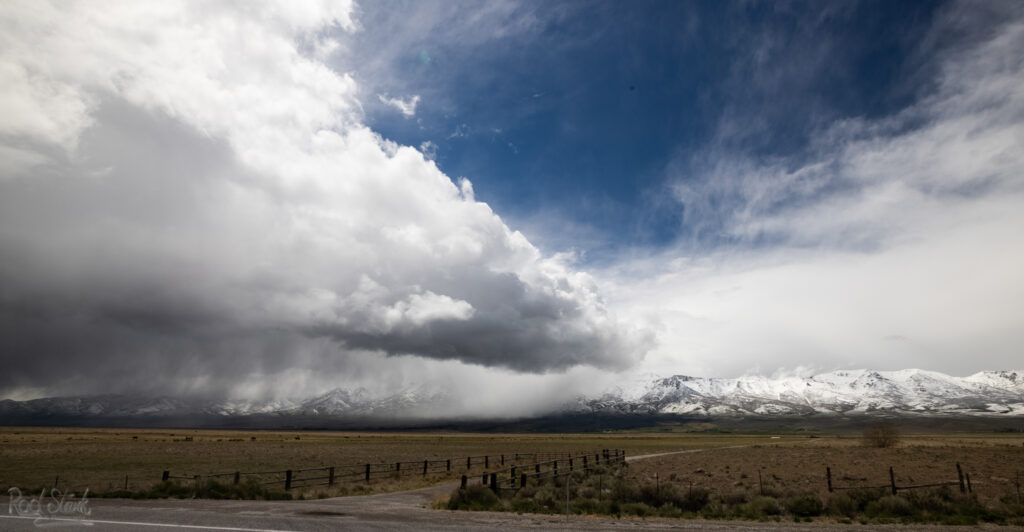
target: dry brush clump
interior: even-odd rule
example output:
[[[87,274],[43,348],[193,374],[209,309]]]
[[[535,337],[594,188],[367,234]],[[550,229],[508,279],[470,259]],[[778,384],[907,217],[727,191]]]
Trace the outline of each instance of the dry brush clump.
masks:
[[[888,422],[880,422],[872,424],[865,428],[863,435],[864,444],[869,447],[882,448],[886,448],[895,447],[899,442],[899,432],[893,424]]]

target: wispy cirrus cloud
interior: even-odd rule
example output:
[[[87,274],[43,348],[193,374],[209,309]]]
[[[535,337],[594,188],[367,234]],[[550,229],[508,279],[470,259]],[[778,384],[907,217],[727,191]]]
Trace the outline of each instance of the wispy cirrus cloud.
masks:
[[[1015,365],[1017,348],[1024,339],[1019,326],[1024,290],[1020,229],[1024,224],[1024,89],[1024,62],[1018,52],[1024,45],[1024,13],[1014,4],[987,4],[980,14],[977,4],[953,4],[936,19],[932,33],[969,35],[959,46],[936,50],[926,70],[934,76],[913,104],[885,117],[844,119],[822,124],[807,148],[791,156],[769,158],[746,155],[729,143],[713,145],[702,155],[677,160],[670,169],[670,185],[684,212],[682,237],[675,247],[615,266],[607,274],[625,286],[611,289],[613,300],[623,299],[636,313],[654,315],[665,324],[660,337],[661,350],[649,359],[663,367],[688,367],[695,373],[741,374],[749,369],[813,364],[825,370],[852,364],[887,369],[926,367],[955,373]]]
[[[378,95],[378,99],[383,103],[398,110],[405,116],[410,117],[415,115],[417,106],[420,100],[420,95],[415,95],[406,99],[394,98],[390,98],[384,95]]]

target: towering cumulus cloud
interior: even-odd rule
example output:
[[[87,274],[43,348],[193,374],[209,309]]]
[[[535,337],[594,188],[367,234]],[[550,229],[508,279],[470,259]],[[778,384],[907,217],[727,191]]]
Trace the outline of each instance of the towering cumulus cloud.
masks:
[[[333,32],[358,30],[346,2],[292,4],[155,2],[47,3],[34,0],[0,6],[0,349],[0,394],[18,389],[79,393],[135,388],[158,392],[230,385],[238,375],[272,375],[296,367],[343,371],[345,359],[365,355],[408,355],[530,372],[560,370],[580,365],[619,369],[632,363],[647,347],[648,335],[619,322],[607,312],[591,279],[557,258],[544,257],[521,234],[508,228],[486,204],[475,201],[468,181],[458,186],[418,151],[383,139],[361,123],[360,91],[351,77],[326,67],[321,60]]]

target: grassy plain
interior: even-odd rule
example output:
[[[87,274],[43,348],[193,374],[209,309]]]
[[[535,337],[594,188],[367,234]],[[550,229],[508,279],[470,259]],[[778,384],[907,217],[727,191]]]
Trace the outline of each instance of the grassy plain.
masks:
[[[528,484],[517,490],[501,490],[500,496],[479,485],[453,492],[449,500],[438,506],[452,509],[497,510],[533,513],[572,513],[701,519],[779,520],[878,523],[934,523],[956,525],[972,525],[987,522],[1024,527],[1024,510],[1020,484],[1024,477],[1024,435],[905,435],[895,448],[868,447],[861,438],[833,436],[762,436],[760,441],[694,452],[654,456],[586,477],[578,472],[570,483],[560,479]],[[964,473],[966,493],[960,493],[958,463]],[[834,491],[829,493],[825,468],[831,468]],[[891,494],[890,466],[899,493]]]
[[[972,490],[983,504],[992,504],[1001,499],[1014,499],[1017,492],[1017,481],[1024,482],[1024,434],[991,434],[987,435],[903,435],[898,446],[891,448],[865,447],[857,437],[824,437],[805,439],[797,448],[785,442],[786,437],[759,443],[747,448],[718,449],[711,452],[657,457],[632,463],[626,476],[639,483],[657,482],[676,485],[681,488],[700,487],[732,499],[752,499],[764,492],[770,494],[812,494],[823,497],[827,495],[826,468],[831,468],[833,487],[886,486],[890,484],[889,467],[893,467],[897,487],[958,481],[957,464],[970,476]]]
[[[530,434],[390,433],[307,431],[288,432],[215,430],[52,428],[0,427],[0,489],[11,487],[32,490],[57,485],[64,490],[102,492],[123,489],[127,475],[129,490],[146,490],[158,484],[164,469],[179,477],[238,471],[262,471],[405,461],[452,459],[452,472],[360,483],[346,482],[329,491],[320,487],[294,491],[294,496],[327,496],[413,488],[456,479],[465,472],[465,456],[491,455],[493,470],[500,454],[565,451],[590,451],[608,448],[623,448],[629,456],[698,449],[707,451],[658,457],[631,463],[627,474],[638,482],[652,481],[702,487],[721,496],[758,495],[761,488],[757,473],[769,491],[824,493],[826,466],[831,467],[835,486],[887,484],[889,466],[894,466],[898,485],[956,480],[956,461],[971,475],[974,490],[985,500],[1013,494],[1016,471],[1024,468],[1024,434],[903,436],[900,446],[892,449],[863,448],[860,439],[849,435],[694,434],[687,433],[631,432],[591,434]],[[470,474],[484,471],[477,461]]]
[[[24,490],[55,486],[74,491],[104,492],[124,489],[126,475],[130,491],[148,489],[159,482],[164,469],[179,477],[238,471],[263,471],[406,461],[453,459],[451,474],[406,477],[395,481],[376,481],[355,491],[353,483],[342,484],[327,495],[411,488],[456,478],[465,473],[465,456],[490,455],[494,461],[502,454],[565,451],[590,451],[608,448],[623,448],[630,455],[752,444],[767,441],[767,436],[651,434],[525,434],[385,433],[306,431],[288,432],[213,430],[54,428],[0,427],[0,489],[16,486]],[[471,472],[483,472],[483,467],[475,464]]]

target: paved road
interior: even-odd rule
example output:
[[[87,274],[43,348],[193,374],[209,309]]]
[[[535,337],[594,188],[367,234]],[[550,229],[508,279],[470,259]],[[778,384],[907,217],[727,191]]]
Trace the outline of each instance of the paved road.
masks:
[[[66,512],[58,518],[37,523],[48,527],[120,531],[194,530],[199,531],[294,531],[309,532],[335,530],[370,531],[415,530],[474,530],[499,528],[503,530],[635,530],[786,531],[821,532],[861,530],[925,530],[934,532],[957,529],[953,527],[920,526],[878,527],[822,524],[764,523],[654,519],[622,519],[574,516],[567,522],[564,517],[490,512],[454,512],[429,508],[435,500],[450,493],[458,484],[452,483],[428,488],[395,493],[305,501],[124,500],[92,499],[88,501],[89,516],[82,516]],[[11,498],[3,496],[0,500],[0,530],[23,531],[35,530],[39,527],[33,517],[12,515]],[[630,457],[630,461],[651,457],[677,453]]]

